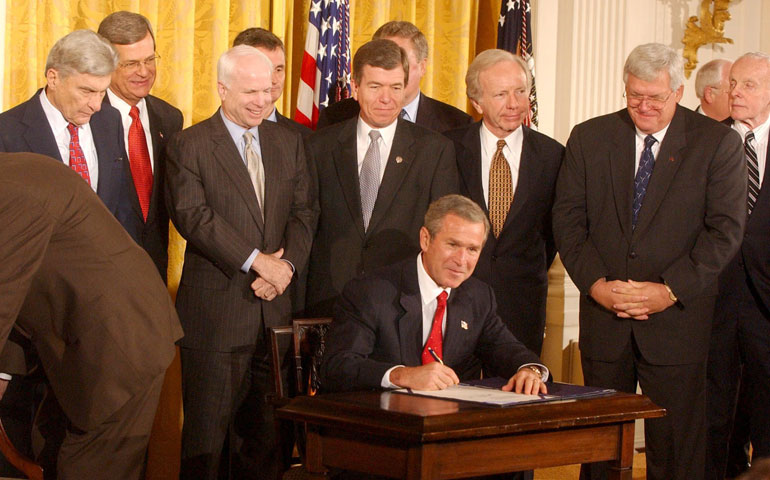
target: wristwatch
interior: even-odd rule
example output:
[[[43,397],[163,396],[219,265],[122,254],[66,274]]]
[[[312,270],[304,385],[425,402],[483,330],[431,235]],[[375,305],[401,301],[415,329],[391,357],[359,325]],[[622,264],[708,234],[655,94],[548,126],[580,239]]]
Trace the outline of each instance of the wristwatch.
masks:
[[[663,283],[663,284],[667,291],[669,296],[669,298],[672,302],[677,303],[678,301],[678,299],[666,282]]]

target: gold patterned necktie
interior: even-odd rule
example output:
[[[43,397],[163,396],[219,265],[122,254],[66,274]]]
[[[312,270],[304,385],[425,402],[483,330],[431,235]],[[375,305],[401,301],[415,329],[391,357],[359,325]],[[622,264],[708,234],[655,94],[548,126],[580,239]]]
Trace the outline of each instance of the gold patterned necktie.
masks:
[[[259,155],[256,151],[253,145],[253,134],[247,130],[243,135],[245,142],[244,152],[246,159],[246,166],[253,184],[263,219],[265,215],[264,210],[264,190],[265,186],[264,169],[262,161]]]
[[[488,202],[490,219],[495,237],[498,237],[504,225],[506,217],[514,196],[513,191],[511,169],[503,153],[503,149],[506,145],[505,140],[497,140],[497,148],[491,162],[489,181],[489,197]]]

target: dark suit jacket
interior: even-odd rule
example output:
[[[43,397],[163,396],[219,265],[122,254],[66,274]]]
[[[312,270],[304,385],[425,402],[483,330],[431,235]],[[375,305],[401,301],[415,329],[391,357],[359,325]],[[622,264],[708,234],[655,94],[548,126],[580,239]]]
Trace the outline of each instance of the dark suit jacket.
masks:
[[[180,344],[185,347],[203,350],[227,352],[239,347],[256,344],[262,324],[266,327],[289,324],[291,317],[291,305],[288,292],[269,302],[264,302],[255,296],[250,286],[256,277],[253,271],[244,274],[240,269],[255,248],[268,253],[284,248],[284,257],[299,269],[306,261],[317,216],[317,203],[311,192],[310,178],[300,135],[272,122],[263,122],[258,129],[265,174],[265,191],[264,220],[245,164],[218,111],[213,116],[175,135],[168,146],[167,169],[167,202],[172,221],[187,242],[183,271],[177,297],[177,309],[187,334]]]
[[[182,334],[177,316],[165,286],[147,254],[137,246],[78,175],[57,161],[34,154],[2,154],[0,158],[0,225],[0,306],[0,345],[4,343],[14,323],[31,338],[57,399],[68,417],[77,428],[87,430],[105,421],[135,394],[145,391],[153,380],[164,373],[175,354],[174,343]]]
[[[119,221],[134,239],[138,241],[139,235],[131,203],[133,186],[123,136],[120,115],[114,108],[107,106],[92,115],[89,123],[98,157],[99,175],[97,193],[109,210]],[[54,136],[41,105],[39,97],[40,89],[29,100],[5,112],[0,115],[0,151],[9,152],[30,152],[42,154],[62,161]]]
[[[770,185],[770,170],[769,166],[770,162],[766,162],[763,183],[752,213],[747,219],[746,228],[742,241],[740,249],[731,262],[731,268],[733,272],[737,270],[744,270],[751,283],[751,289],[758,301],[764,308],[766,312],[770,311]],[[734,122],[729,118],[723,122],[731,126]],[[734,300],[723,296],[720,300],[729,301]],[[768,145],[768,157],[770,160],[770,145]],[[720,283],[725,279],[720,278]],[[725,276],[729,275],[726,270]]]
[[[183,125],[183,117],[181,111],[159,98],[149,95],[145,98],[149,119],[149,128],[152,139],[154,166],[152,191],[147,219],[145,223],[130,169],[128,175],[132,178],[130,184],[132,193],[133,227],[138,233],[137,243],[144,248],[153,260],[165,282],[167,276],[168,256],[168,240],[169,218],[165,203],[164,192],[166,166],[166,144],[173,134],[181,130]],[[103,103],[109,106],[109,97],[105,95]]]
[[[422,304],[417,275],[416,259],[412,257],[348,283],[335,309],[334,320],[326,337],[326,346],[321,369],[323,388],[331,391],[370,389],[380,388],[382,378],[386,371],[396,365],[421,366],[422,338]],[[456,372],[461,380],[469,380],[466,372],[474,370],[479,359],[491,367],[493,374],[508,378],[524,363],[539,363],[539,358],[516,339],[501,322],[496,312],[495,296],[488,285],[472,277],[450,292],[447,304],[446,328],[443,344],[443,362]],[[461,322],[465,322],[468,328],[461,328]]]
[[[314,131],[310,128],[284,116],[276,111],[276,123],[293,130],[301,135],[303,139],[307,139]]]
[[[635,128],[627,111],[623,110],[584,122],[573,129],[558,180],[553,213],[554,235],[563,263],[581,293],[580,314],[580,351],[589,358],[601,361],[615,361],[633,336],[642,356],[651,364],[666,365],[704,362],[707,356],[718,275],[739,247],[745,223],[747,174],[739,135],[725,126],[679,105],[661,144],[635,230],[631,226],[634,186]],[[609,279],[666,282],[679,299],[679,303],[643,321],[621,319],[589,298],[588,292],[593,283],[602,277]]]
[[[437,132],[443,132],[468,125],[473,122],[472,117],[455,107],[429,97],[421,92],[415,123]],[[318,129],[358,116],[360,109],[358,102],[352,97],[335,103],[321,110],[317,126]]]
[[[556,253],[551,226],[551,216],[556,180],[565,148],[554,140],[523,125],[524,135],[518,180],[513,201],[498,239],[490,233],[473,275],[493,286],[498,303],[498,314],[514,335],[530,349],[539,354],[542,348],[548,284],[547,271]],[[475,201],[489,214],[482,187],[480,121],[469,126],[444,133],[454,142],[461,182],[461,193]]]
[[[346,283],[356,276],[413,255],[419,251],[418,233],[429,203],[445,195],[458,192],[458,181],[454,150],[450,141],[441,135],[403,120],[399,120],[387,164],[374,207],[368,230],[364,232],[358,175],[356,139],[357,117],[317,132],[308,139],[308,149],[313,165],[321,212],[310,258],[306,304],[309,315],[330,316],[334,302]]]

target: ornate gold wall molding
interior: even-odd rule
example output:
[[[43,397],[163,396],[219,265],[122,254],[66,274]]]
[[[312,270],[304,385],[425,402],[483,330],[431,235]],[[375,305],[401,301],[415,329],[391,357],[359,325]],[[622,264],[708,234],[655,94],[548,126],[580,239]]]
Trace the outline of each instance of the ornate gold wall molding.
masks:
[[[687,61],[684,68],[686,77],[689,78],[692,72],[697,67],[697,50],[703,45],[710,43],[727,43],[732,44],[733,40],[724,36],[724,25],[731,17],[728,8],[730,0],[701,0],[699,15],[689,17],[682,42],[684,46],[683,56]]]

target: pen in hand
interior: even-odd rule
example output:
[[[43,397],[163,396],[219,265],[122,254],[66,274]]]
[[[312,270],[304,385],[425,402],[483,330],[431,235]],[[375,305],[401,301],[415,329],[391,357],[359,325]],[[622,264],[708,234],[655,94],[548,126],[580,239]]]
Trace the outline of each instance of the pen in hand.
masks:
[[[428,351],[433,358],[442,365],[444,365],[444,363],[442,360],[435,352],[431,347],[428,347]]]

